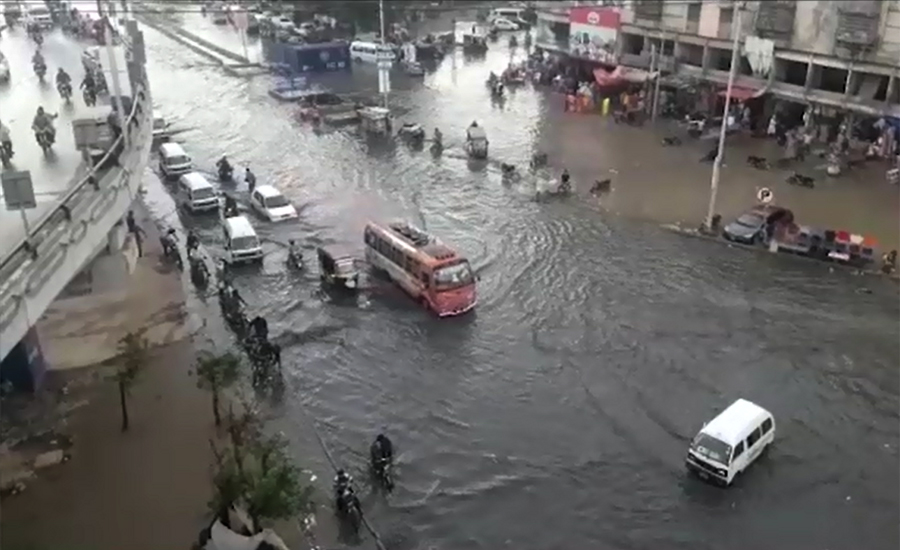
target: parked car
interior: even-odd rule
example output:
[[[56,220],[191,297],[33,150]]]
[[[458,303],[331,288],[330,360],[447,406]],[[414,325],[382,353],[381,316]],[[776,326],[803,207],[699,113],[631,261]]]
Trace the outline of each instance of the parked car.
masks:
[[[250,202],[252,207],[262,216],[268,220],[274,222],[297,218],[297,212],[294,206],[285,198],[283,194],[274,187],[270,185],[261,185],[256,187],[251,196]]]
[[[511,20],[504,18],[496,18],[491,23],[492,27],[500,31],[514,31],[519,30],[520,27],[519,24]]]
[[[763,244],[767,242],[777,227],[784,224],[789,224],[793,222],[793,215],[790,210],[772,205],[764,205],[755,207],[724,227],[722,235],[725,239],[735,242],[747,244]]]

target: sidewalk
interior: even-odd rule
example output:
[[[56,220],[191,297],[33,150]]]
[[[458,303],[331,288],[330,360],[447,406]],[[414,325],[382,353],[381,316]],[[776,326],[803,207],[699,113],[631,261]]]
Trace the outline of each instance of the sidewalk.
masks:
[[[178,304],[184,303],[179,278],[160,268],[158,237],[151,223],[146,219],[138,221],[147,232],[145,256],[137,261],[127,291],[102,297],[91,309],[86,298],[56,307],[41,324],[48,358],[67,368],[112,357],[119,335],[141,326],[149,326],[148,337],[155,345],[151,363],[136,384],[129,403],[131,430],[120,433],[120,411],[116,384],[100,379],[91,390],[92,397],[73,415],[67,431],[73,440],[71,461],[42,470],[22,494],[4,499],[0,545],[4,548],[89,548],[93,550],[148,550],[188,548],[206,521],[212,458],[208,439],[216,437],[208,394],[196,387],[196,380],[188,374],[195,356]]]
[[[710,193],[711,163],[702,163],[698,160],[717,144],[716,140],[684,140],[683,145],[664,147],[660,140],[675,133],[648,124],[641,128],[615,124],[609,116],[562,113],[562,99],[554,93],[539,146],[547,154],[554,171],[568,168],[581,194],[586,194],[594,180],[612,178],[612,192],[599,199],[603,207],[618,214],[664,223],[679,223],[691,227],[697,227],[705,218]],[[842,177],[831,179],[813,165],[822,162],[813,158],[798,171],[816,178],[816,189],[799,188],[784,183],[791,170],[759,170],[746,165],[747,155],[758,155],[773,160],[781,156],[774,141],[747,137],[728,137],[725,165],[721,173],[716,210],[726,223],[756,203],[756,190],[765,186],[774,192],[775,203],[793,210],[797,223],[828,228],[837,228],[876,237],[881,251],[900,248],[900,204],[897,187],[884,182],[884,167],[880,163],[856,169]]]

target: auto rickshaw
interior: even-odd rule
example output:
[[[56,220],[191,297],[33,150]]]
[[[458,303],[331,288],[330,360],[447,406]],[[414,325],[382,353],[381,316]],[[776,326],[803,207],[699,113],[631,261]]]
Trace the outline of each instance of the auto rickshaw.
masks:
[[[353,291],[357,290],[359,285],[359,274],[355,260],[352,256],[339,250],[329,247],[320,247],[317,249],[320,271],[320,277],[323,283],[332,287],[341,288]]]
[[[468,128],[466,140],[464,148],[470,158],[479,159],[486,159],[488,155],[488,145],[489,143],[483,128],[474,124]]]

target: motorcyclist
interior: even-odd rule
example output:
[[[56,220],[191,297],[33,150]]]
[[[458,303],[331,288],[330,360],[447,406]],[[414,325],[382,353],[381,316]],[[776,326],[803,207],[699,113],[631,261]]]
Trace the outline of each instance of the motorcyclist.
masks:
[[[336,502],[336,506],[338,510],[343,512],[343,501],[342,497],[345,491],[349,489],[352,483],[352,477],[348,474],[343,469],[339,469],[334,479],[334,487]]]
[[[302,264],[302,252],[298,243],[295,240],[291,239],[288,241],[289,249],[288,255],[290,259],[298,264]]]
[[[897,256],[898,254],[896,250],[892,250],[882,255],[882,264],[881,269],[884,274],[891,274],[896,271],[897,265]]]
[[[57,117],[56,113],[52,115],[45,113],[43,107],[38,107],[37,112],[33,120],[32,128],[36,134],[43,132],[49,133],[51,144],[55,137],[55,130],[51,121]]]
[[[258,338],[262,341],[267,341],[268,333],[268,325],[266,320],[261,316],[256,316],[250,323],[250,327],[257,338]]]
[[[559,188],[559,192],[566,193],[571,191],[570,176],[568,170],[564,168],[561,178],[561,182]]]
[[[228,272],[228,265],[225,259],[221,259],[216,265],[216,279],[220,290],[230,286],[230,278]]]
[[[187,249],[189,253],[195,250],[199,247],[199,239],[196,234],[192,229],[188,234],[186,242]]]
[[[0,121],[0,145],[6,150],[9,157],[13,157],[13,150],[10,132],[9,128],[4,124]]]
[[[370,451],[372,464],[376,471],[380,474],[385,466],[391,463],[393,458],[393,445],[389,438],[382,433],[379,433],[371,447]]]
[[[36,73],[40,73],[41,69],[46,70],[46,63],[44,58],[40,51],[36,51],[32,58],[33,69]]]
[[[160,236],[160,240],[163,250],[164,256],[169,256],[173,252],[177,253],[176,236],[176,230],[173,228],[169,228],[165,233]]]
[[[80,85],[80,89],[82,89],[87,93],[93,96],[97,95],[96,94],[96,84],[94,80],[93,75],[91,71],[86,71],[84,78]]]
[[[233,171],[232,167],[227,159],[227,157],[223,155],[223,156],[216,164],[220,178],[224,176],[230,177]]]
[[[58,70],[56,77],[56,83],[58,88],[64,84],[67,84],[71,86],[71,78],[69,74],[65,72],[65,71],[61,66]]]
[[[208,278],[209,274],[208,268],[206,264],[199,253],[196,249],[188,249],[188,260],[193,274],[201,274]]]
[[[437,146],[442,146],[442,136],[443,138],[441,131],[437,128],[434,129],[433,143]]]
[[[249,192],[252,193],[255,187],[256,183],[256,177],[251,171],[249,167],[246,167],[245,171],[245,175],[244,179],[247,184]]]
[[[233,197],[226,194],[225,196],[223,213],[225,218],[237,216],[239,215],[237,203]]]

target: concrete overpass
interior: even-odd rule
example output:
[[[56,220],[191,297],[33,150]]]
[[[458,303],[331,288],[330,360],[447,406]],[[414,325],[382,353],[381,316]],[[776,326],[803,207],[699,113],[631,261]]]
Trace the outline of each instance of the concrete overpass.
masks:
[[[38,160],[28,151],[35,138],[29,132],[34,110],[23,106],[13,130],[16,147],[16,170],[31,170],[39,204],[37,209],[30,211],[27,236],[18,212],[4,212],[0,220],[0,361],[16,347],[47,308],[74,277],[92,261],[99,251],[108,247],[112,252],[121,249],[125,236],[122,219],[137,196],[144,170],[149,158],[152,139],[152,103],[143,65],[142,38],[135,23],[130,22],[121,28],[122,42],[129,54],[134,100],[125,116],[127,130],[108,151],[104,160],[109,160],[112,151],[121,150],[116,163],[100,161],[95,169],[88,170],[75,150],[71,131],[57,123],[56,164],[44,169],[38,148]],[[44,48],[50,72],[55,72],[54,52],[81,52],[60,42],[56,51],[53,40],[65,41],[63,36],[51,36]],[[22,70],[23,53],[10,60],[11,70]],[[27,77],[19,76],[12,85],[28,85]],[[80,59],[75,67],[64,66],[71,73],[81,69]],[[26,74],[31,75],[29,54]],[[7,39],[0,46],[6,51]],[[70,113],[70,118],[77,119],[77,113]]]

